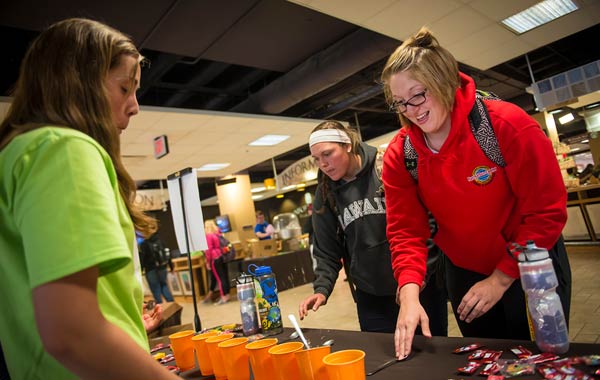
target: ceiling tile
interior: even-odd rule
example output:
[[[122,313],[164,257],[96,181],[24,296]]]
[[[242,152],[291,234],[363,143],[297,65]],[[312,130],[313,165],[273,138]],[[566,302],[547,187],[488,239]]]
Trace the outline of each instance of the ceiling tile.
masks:
[[[490,19],[467,6],[463,6],[429,25],[430,28],[439,41],[442,46],[447,46],[479,33],[483,29],[490,23]],[[462,57],[455,53],[459,61]]]

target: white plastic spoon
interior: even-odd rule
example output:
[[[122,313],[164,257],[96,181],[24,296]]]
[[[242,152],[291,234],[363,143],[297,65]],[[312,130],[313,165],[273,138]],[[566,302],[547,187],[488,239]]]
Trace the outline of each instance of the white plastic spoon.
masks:
[[[300,337],[306,348],[306,349],[310,349],[310,347],[303,334],[300,328],[294,315],[293,314],[289,314],[288,317],[292,323],[296,331]]]

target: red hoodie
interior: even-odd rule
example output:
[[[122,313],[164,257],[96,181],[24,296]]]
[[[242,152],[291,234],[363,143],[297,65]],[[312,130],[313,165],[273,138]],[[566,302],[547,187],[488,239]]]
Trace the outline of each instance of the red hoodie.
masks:
[[[401,129],[389,144],[384,157],[383,178],[387,208],[387,234],[391,249],[394,274],[400,287],[408,283],[422,284],[426,269],[427,249],[425,243],[430,234],[426,210],[430,210],[438,223],[439,230],[434,240],[456,266],[486,275],[497,269],[514,278],[518,277],[517,263],[506,253],[506,243],[511,242],[524,243],[531,239],[540,247],[551,248],[557,241],[566,222],[566,191],[552,145],[537,123],[520,108],[510,103],[498,101],[485,101],[493,128],[506,164],[504,168],[499,167],[487,158],[471,132],[467,117],[475,100],[475,86],[471,77],[461,74],[461,87],[457,91],[451,118],[451,131],[439,153],[435,154],[426,146],[422,131],[413,125]],[[403,146],[407,133],[418,154],[418,184],[405,168]],[[478,176],[483,171],[488,175]]]

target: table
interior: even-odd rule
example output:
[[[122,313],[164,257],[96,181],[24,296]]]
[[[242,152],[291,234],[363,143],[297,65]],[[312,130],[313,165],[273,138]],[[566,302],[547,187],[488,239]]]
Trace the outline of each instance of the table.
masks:
[[[413,352],[407,360],[393,365],[367,378],[369,380],[405,380],[454,379],[485,379],[485,377],[477,376],[478,370],[473,376],[458,374],[456,369],[466,365],[468,354],[452,354],[455,348],[476,342],[484,344],[486,348],[504,351],[502,359],[517,359],[509,350],[519,344],[525,346],[535,354],[540,352],[533,342],[498,339],[457,338],[435,337],[428,339],[421,336],[416,336],[413,343]],[[373,333],[327,329],[318,329],[302,328],[310,345],[317,346],[329,339],[335,339],[332,352],[347,349],[360,349],[366,352],[365,365],[366,372],[373,370],[381,364],[392,358],[394,353],[393,334]],[[571,343],[570,350],[563,357],[596,354],[600,354],[600,344]],[[210,379],[213,377],[202,377],[198,370],[192,370],[179,375],[186,379]],[[284,332],[275,336],[281,341],[287,338],[294,329],[285,328]],[[532,376],[520,376],[516,379],[543,379],[538,373]]]
[[[600,244],[600,185],[586,185],[571,189],[567,189],[568,195],[567,207],[568,219],[563,231],[563,236],[567,242],[572,241],[587,242],[590,244]]]

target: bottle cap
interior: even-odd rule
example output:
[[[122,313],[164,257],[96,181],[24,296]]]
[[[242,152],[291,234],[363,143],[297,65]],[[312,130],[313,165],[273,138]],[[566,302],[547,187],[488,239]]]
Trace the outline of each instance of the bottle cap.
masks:
[[[547,249],[541,248],[536,246],[533,240],[528,240],[525,247],[522,251],[518,256],[518,260],[522,262],[527,261],[536,261],[543,260],[549,257]]]
[[[258,266],[254,264],[250,264],[248,267],[248,272],[255,276],[260,276],[270,274],[272,273],[272,270],[270,266]]]

